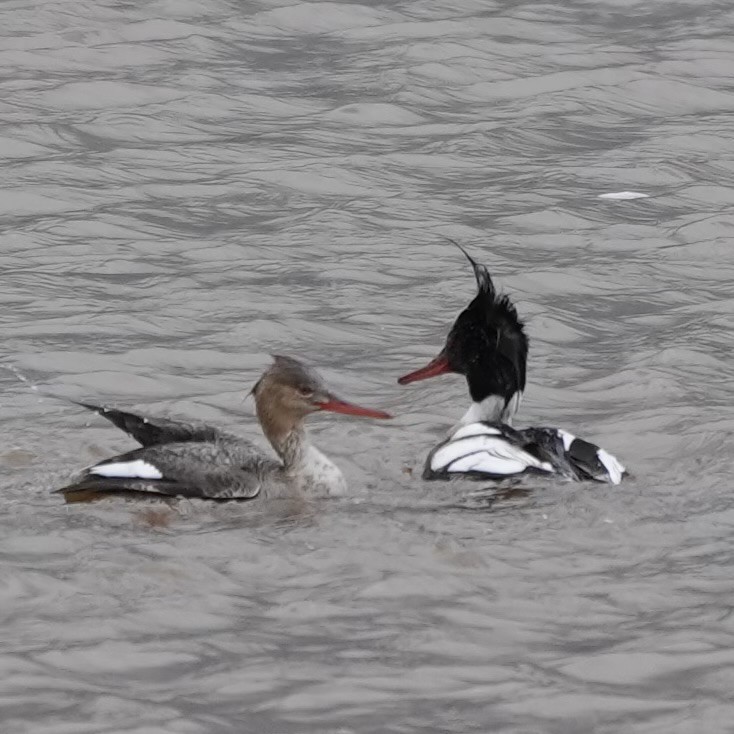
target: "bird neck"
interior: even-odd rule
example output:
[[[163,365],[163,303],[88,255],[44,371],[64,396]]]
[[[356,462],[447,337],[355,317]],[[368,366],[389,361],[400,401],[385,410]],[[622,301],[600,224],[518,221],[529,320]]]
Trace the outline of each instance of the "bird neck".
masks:
[[[333,462],[310,443],[303,424],[299,423],[293,426],[289,432],[277,434],[271,431],[264,425],[263,430],[283,462],[283,471],[288,480],[306,492],[316,494],[341,495],[346,492],[346,482],[341,471]]]
[[[459,422],[460,426],[478,422],[501,423],[511,424],[512,418],[518,407],[522,394],[517,392],[506,402],[502,396],[492,394],[478,401],[474,401]]]
[[[277,435],[268,435],[267,431],[265,432],[273,447],[282,460],[286,470],[292,469],[302,466],[305,461],[310,446],[305,429],[302,424],[291,427],[291,431]]]
[[[295,415],[279,408],[278,401],[273,399],[265,387],[255,395],[256,411],[263,433],[286,465],[296,462],[306,440],[304,428],[304,415]]]

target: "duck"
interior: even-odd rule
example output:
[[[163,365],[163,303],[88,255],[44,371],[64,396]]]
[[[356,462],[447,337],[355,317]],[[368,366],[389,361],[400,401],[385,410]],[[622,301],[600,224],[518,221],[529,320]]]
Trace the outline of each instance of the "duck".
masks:
[[[53,491],[63,495],[67,502],[89,501],[110,495],[142,495],[172,498],[197,498],[207,500],[251,500],[258,497],[269,498],[296,497],[307,495],[343,495],[346,490],[346,481],[340,469],[310,442],[305,427],[307,417],[321,411],[375,419],[390,419],[391,414],[345,401],[333,393],[314,369],[292,357],[277,355],[252,389],[258,421],[277,458],[266,453],[249,440],[204,423],[193,423],[143,416],[128,411],[81,402],[77,405],[101,415],[138,442],[140,447],[104,460],[86,468],[69,484]]]
[[[429,452],[422,475],[425,480],[446,480],[458,477],[499,481],[523,475],[559,477],[574,481],[595,481],[618,485],[627,474],[626,468],[615,456],[597,445],[563,429],[552,427],[514,428],[513,422],[525,391],[529,343],[524,324],[509,296],[498,293],[487,267],[478,263],[458,243],[451,241],[460,249],[472,267],[478,290],[471,302],[456,318],[438,355],[425,366],[400,377],[397,383],[404,385],[451,373],[465,376],[472,403],[469,408],[447,437]]]

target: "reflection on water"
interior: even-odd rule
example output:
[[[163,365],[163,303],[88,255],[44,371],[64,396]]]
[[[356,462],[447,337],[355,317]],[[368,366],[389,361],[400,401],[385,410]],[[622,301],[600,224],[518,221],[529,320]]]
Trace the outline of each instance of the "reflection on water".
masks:
[[[732,718],[731,541],[734,507],[729,489],[732,320],[731,66],[734,13],[727,3],[687,1],[674,6],[612,1],[563,4],[402,3],[196,4],[158,0],[144,5],[40,2],[2,5],[0,130],[4,361],[52,393],[208,420],[258,438],[251,403],[242,401],[273,351],[308,358],[346,394],[384,406],[400,416],[388,426],[344,421],[316,422],[314,440],[340,463],[351,482],[350,498],[296,508],[182,502],[172,507],[121,502],[67,508],[49,492],[85,464],[132,446],[123,434],[61,401],[40,395],[1,369],[3,502],[0,506],[3,733],[419,732],[728,732]],[[634,473],[621,487],[525,482],[498,492],[475,483],[427,484],[418,479],[426,452],[466,409],[465,385],[458,376],[401,389],[395,378],[432,354],[475,286],[448,236],[468,245],[516,302],[531,334],[529,386],[517,423],[560,425],[609,447]],[[650,198],[605,201],[600,194],[642,192]]]

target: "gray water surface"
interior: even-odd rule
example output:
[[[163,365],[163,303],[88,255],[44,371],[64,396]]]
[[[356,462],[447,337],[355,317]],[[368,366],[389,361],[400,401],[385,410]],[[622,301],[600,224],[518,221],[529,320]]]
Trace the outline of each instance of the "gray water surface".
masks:
[[[9,370],[0,370],[2,500],[0,504],[0,721],[2,734],[405,734],[439,732],[714,734],[734,731],[732,377],[734,249],[734,7],[728,0],[519,2],[465,0],[376,3],[6,1],[0,4],[0,326],[4,363],[49,393],[211,421],[258,438],[251,402],[243,400],[273,352],[300,356],[316,364],[346,397],[396,413],[391,424],[344,419],[314,420],[313,438],[345,469],[351,496],[294,508],[183,502],[172,508],[118,501],[68,507],[50,493],[86,464],[134,445],[101,419],[34,391]],[[445,237],[457,239],[489,267],[525,317],[532,340],[528,390],[517,423],[558,425],[598,442],[620,457],[634,475],[621,486],[549,483],[494,501],[471,497],[482,484],[425,484],[418,479],[425,454],[467,407],[466,386],[457,376],[399,388],[395,379],[435,355],[451,322],[475,291],[470,270]],[[609,202],[598,195],[627,189],[650,198]]]

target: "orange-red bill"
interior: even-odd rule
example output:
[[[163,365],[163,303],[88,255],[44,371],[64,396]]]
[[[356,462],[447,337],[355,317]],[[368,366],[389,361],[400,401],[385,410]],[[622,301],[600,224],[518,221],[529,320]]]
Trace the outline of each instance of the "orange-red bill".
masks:
[[[446,354],[442,351],[440,354],[424,367],[403,376],[398,379],[398,384],[405,385],[417,381],[423,380],[451,372],[452,370],[449,364]]]
[[[341,400],[331,395],[327,401],[317,403],[318,408],[321,410],[350,415],[380,419],[389,419],[393,417],[384,411],[376,410],[364,407]]]

